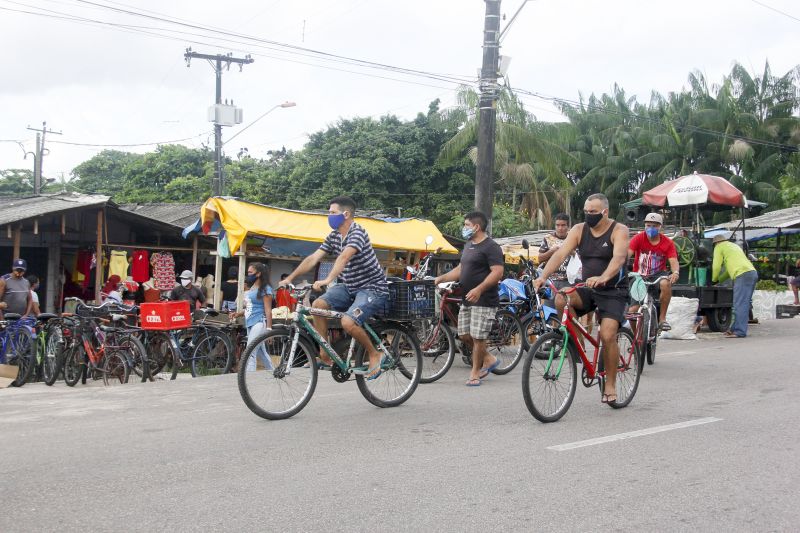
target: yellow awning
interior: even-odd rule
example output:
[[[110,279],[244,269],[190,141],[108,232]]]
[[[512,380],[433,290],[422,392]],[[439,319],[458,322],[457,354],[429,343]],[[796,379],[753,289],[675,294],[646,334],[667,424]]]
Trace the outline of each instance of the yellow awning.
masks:
[[[314,242],[322,242],[330,232],[326,215],[303,212],[273,207],[230,198],[212,197],[201,208],[201,221],[205,232],[216,218],[226,231],[230,253],[235,254],[249,233],[266,237],[290,239]],[[459,253],[445,238],[432,221],[417,219],[410,219],[394,222],[356,216],[355,221],[367,230],[373,247],[393,250],[426,251],[425,240],[427,236],[433,237],[433,242],[427,246],[427,250],[431,251],[440,248],[447,253]]]

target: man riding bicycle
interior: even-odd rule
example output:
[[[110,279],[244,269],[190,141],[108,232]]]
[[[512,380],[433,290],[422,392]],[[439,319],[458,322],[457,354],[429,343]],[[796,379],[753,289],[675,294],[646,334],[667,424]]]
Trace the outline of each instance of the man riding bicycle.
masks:
[[[645,230],[632,238],[629,245],[628,257],[634,257],[633,270],[643,276],[646,280],[651,281],[667,273],[667,264],[669,264],[670,275],[668,279],[663,279],[658,283],[660,308],[658,326],[660,330],[668,331],[672,328],[666,320],[667,310],[672,296],[671,287],[679,278],[679,266],[676,249],[672,240],[661,232],[663,217],[657,213],[648,213],[645,218]],[[639,305],[631,305],[630,312],[638,311]]]
[[[289,285],[299,275],[311,270],[327,255],[337,256],[336,260],[330,272],[325,279],[313,283],[313,289],[318,291],[334,282],[341,276],[340,282],[328,288],[327,292],[313,303],[314,308],[345,312],[341,322],[343,329],[363,346],[369,357],[369,367],[366,374],[368,380],[376,379],[381,373],[381,354],[376,349],[362,326],[370,317],[383,310],[388,297],[388,285],[368,235],[362,226],[354,222],[355,202],[351,197],[339,196],[329,202],[328,222],[332,230],[318,250],[304,259],[290,275],[280,282],[279,286]],[[314,316],[314,327],[323,339],[328,340],[328,320],[323,317]],[[320,359],[323,364],[329,365],[333,363],[321,348]]]
[[[616,387],[617,366],[620,357],[617,336],[620,325],[625,321],[628,293],[625,271],[629,237],[627,227],[608,218],[609,204],[606,196],[600,193],[589,195],[584,204],[585,222],[577,224],[570,230],[561,248],[550,258],[541,276],[534,281],[535,290],[541,289],[546,280],[576,248],[582,262],[582,273],[585,286],[577,289],[570,296],[570,303],[576,314],[580,316],[596,309],[600,322],[599,334],[603,345],[603,357],[606,379],[601,402],[612,403],[617,400]],[[566,302],[564,295],[559,293],[556,299],[558,313],[562,312]]]

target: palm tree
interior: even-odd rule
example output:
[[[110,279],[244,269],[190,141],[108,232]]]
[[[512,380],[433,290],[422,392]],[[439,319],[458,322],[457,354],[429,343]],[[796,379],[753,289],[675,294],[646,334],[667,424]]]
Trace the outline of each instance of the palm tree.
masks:
[[[572,187],[562,171],[562,166],[571,159],[566,151],[547,133],[554,135],[559,129],[537,122],[535,116],[525,110],[522,101],[508,88],[504,88],[499,92],[494,167],[498,178],[496,184],[511,189],[512,203],[515,209],[518,194],[522,194],[521,208],[535,225],[550,224],[552,215],[550,198],[563,201],[563,196],[558,196],[558,191]],[[477,158],[478,94],[471,88],[462,87],[457,96],[458,107],[443,114],[443,121],[452,125],[461,121],[458,131],[443,147],[439,157],[441,162],[452,162],[466,152],[475,163]]]

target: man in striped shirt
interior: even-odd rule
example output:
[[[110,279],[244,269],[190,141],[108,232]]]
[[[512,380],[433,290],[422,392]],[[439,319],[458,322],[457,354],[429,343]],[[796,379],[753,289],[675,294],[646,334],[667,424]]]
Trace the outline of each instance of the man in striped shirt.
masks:
[[[299,275],[312,270],[326,255],[337,256],[330,273],[324,279],[315,282],[313,288],[318,291],[338,280],[337,284],[329,287],[326,293],[314,302],[313,307],[345,312],[341,321],[343,329],[367,350],[370,362],[366,374],[368,381],[377,378],[381,373],[380,367],[381,355],[375,348],[363,327],[364,322],[383,309],[388,297],[388,285],[366,231],[354,221],[355,203],[353,199],[342,195],[330,201],[328,221],[332,230],[318,250],[304,259],[296,269],[278,285],[288,285]],[[328,321],[324,317],[314,316],[314,328],[327,341]],[[329,366],[333,363],[321,348],[320,358],[323,365]]]

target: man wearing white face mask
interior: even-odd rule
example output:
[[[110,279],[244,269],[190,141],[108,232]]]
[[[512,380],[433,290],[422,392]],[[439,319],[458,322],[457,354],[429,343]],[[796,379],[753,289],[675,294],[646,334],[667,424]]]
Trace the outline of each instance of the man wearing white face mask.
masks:
[[[205,298],[201,290],[192,283],[193,277],[192,271],[188,270],[184,270],[179,277],[180,285],[175,287],[169,294],[169,300],[176,301],[186,300],[190,302],[190,309],[200,308],[205,302]]]

